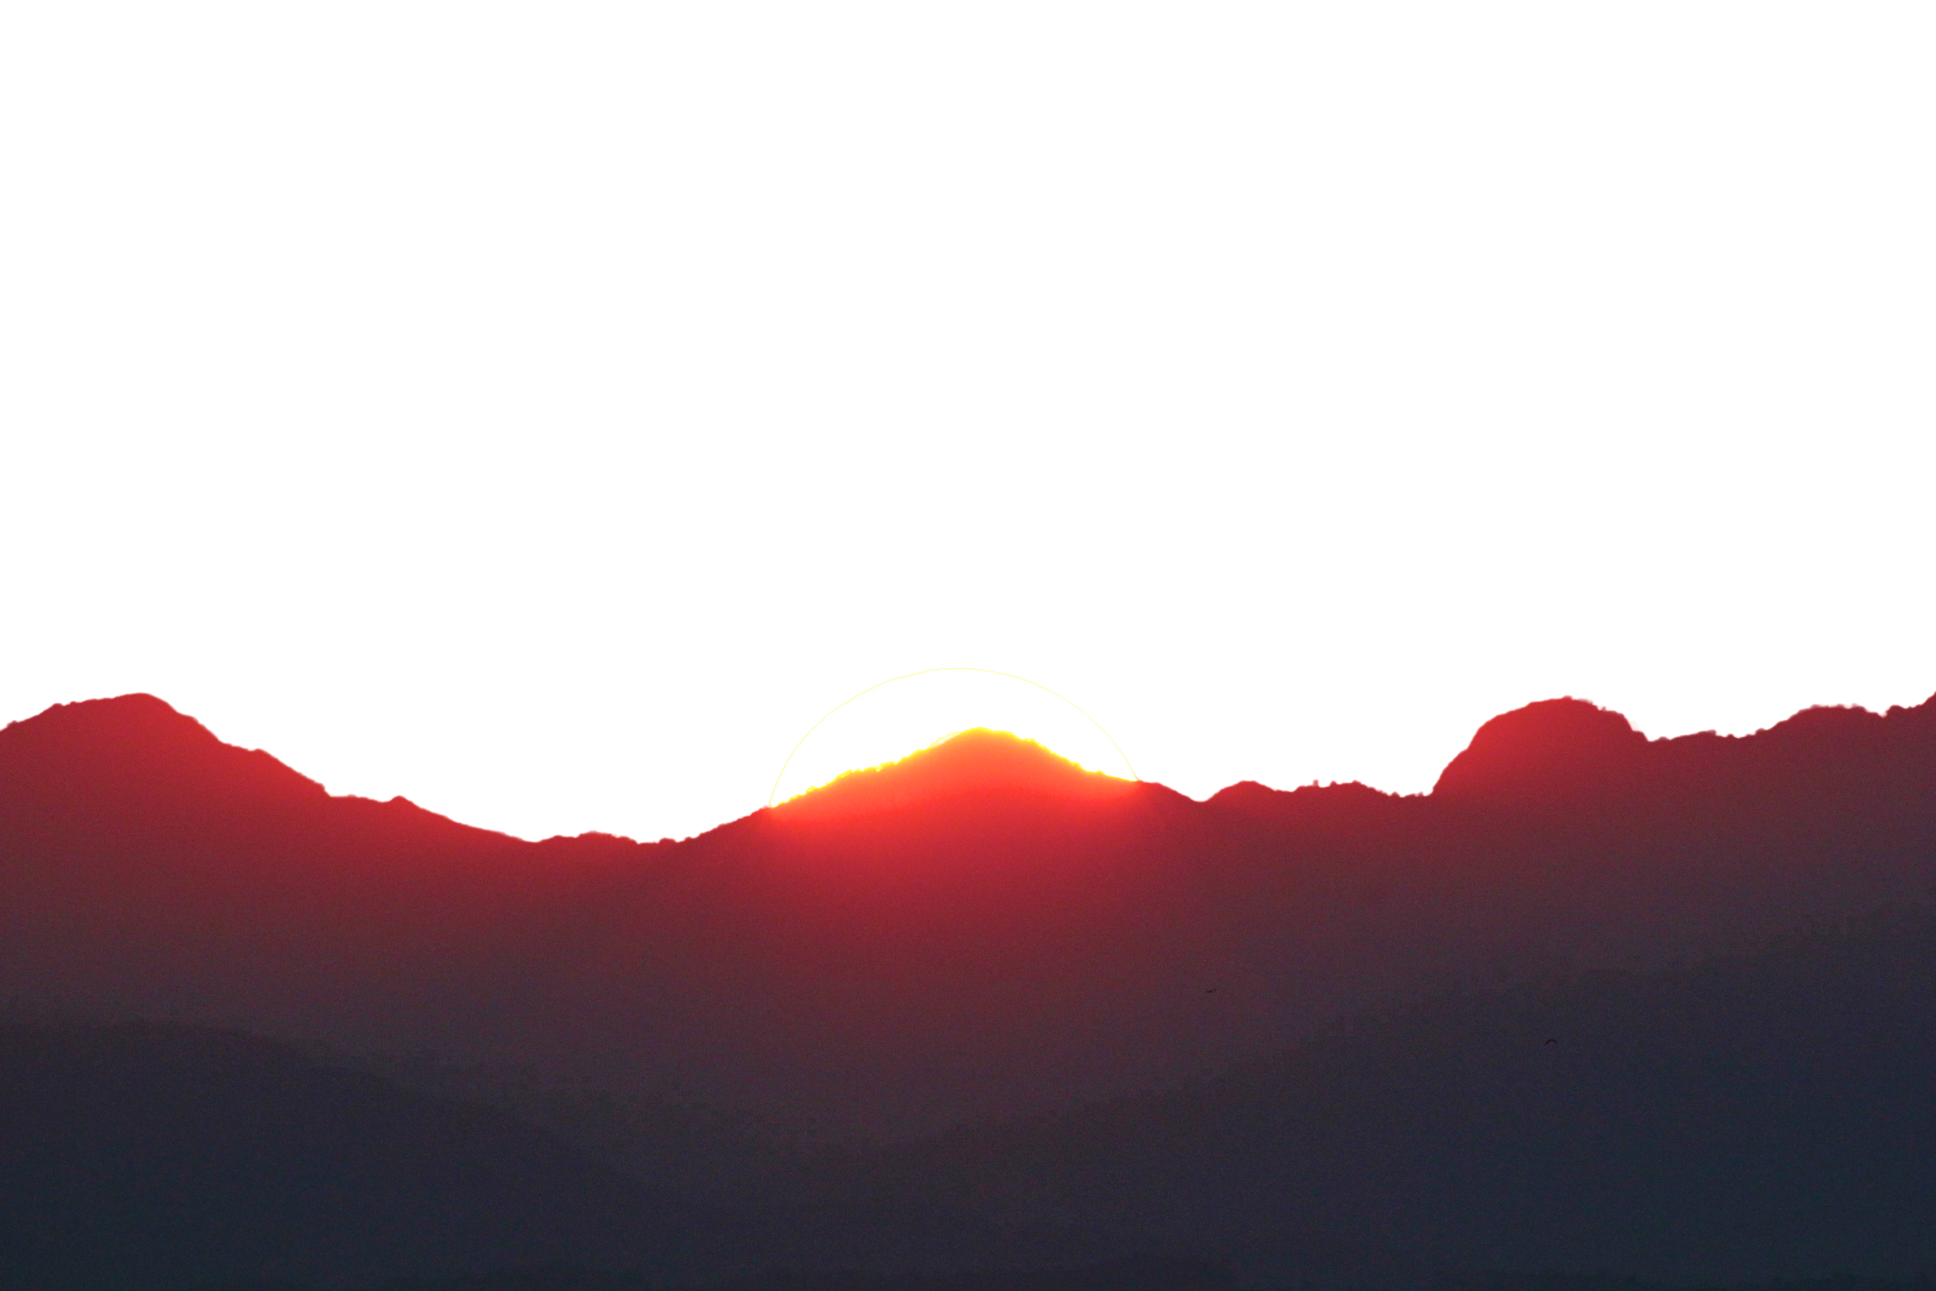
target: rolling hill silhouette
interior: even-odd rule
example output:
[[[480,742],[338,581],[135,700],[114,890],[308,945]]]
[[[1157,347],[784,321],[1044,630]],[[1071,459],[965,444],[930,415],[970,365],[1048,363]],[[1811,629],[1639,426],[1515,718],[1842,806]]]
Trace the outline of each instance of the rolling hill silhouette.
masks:
[[[1359,1020],[1191,1086],[994,1126],[974,1126],[859,1162],[847,1186],[857,1194],[947,1196],[981,1208],[985,1223],[1007,1218],[1089,1234],[1096,1248],[1150,1245],[1218,1252],[1267,1285],[1425,1285],[1461,1269],[1517,1276],[1596,1273],[1718,1286],[1853,1274],[1909,1279],[1936,1271],[1936,918],[1926,906],[1778,939],[1761,949],[1643,973],[1616,969],[1563,974],[1536,984],[1448,994]]]
[[[0,1028],[0,1285],[72,1288],[185,1286],[218,1278],[273,1277],[341,1286],[410,1271],[481,1272],[503,1265],[565,1259],[650,1265],[660,1273],[690,1245],[694,1208],[651,1192],[585,1153],[505,1114],[412,1092],[373,1075],[320,1065],[281,1045],[237,1034],[152,1024],[105,1027],[15,1020]]]
[[[1886,713],[1814,708],[1755,736],[1646,740],[1618,715],[1572,699],[1537,703],[1487,722],[1427,795],[1237,784],[1206,801],[1083,771],[1026,740],[978,730],[676,844],[591,835],[533,843],[463,826],[406,803],[335,797],[264,753],[232,748],[158,699],[140,695],[60,706],[0,731],[0,996],[109,1023],[0,1026],[0,1218],[20,1284],[162,1289],[166,1277],[299,1277],[325,1285],[555,1259],[626,1278],[748,1276],[749,1261],[806,1269],[993,1270],[1089,1264],[1099,1285],[1203,1285],[1223,1263],[1265,1283],[1419,1286],[1449,1271],[1609,1273],[1680,1281],[1936,1270],[1936,949],[1936,701]]]

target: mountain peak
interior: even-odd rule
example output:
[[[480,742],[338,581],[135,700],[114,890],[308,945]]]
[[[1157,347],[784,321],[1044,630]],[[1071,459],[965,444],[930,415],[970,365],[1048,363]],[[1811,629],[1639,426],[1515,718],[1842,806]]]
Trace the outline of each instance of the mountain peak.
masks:
[[[1515,804],[1570,801],[1629,781],[1648,740],[1619,713],[1576,698],[1566,697],[1532,703],[1484,722],[1467,747],[1446,766],[1432,792],[1435,798]]]
[[[71,741],[104,739],[123,745],[148,744],[182,744],[206,746],[219,741],[204,725],[151,694],[136,692],[113,697],[54,704],[34,717],[7,724],[5,730],[33,731],[41,737]]]
[[[181,790],[278,797],[326,797],[322,786],[295,772],[266,753],[227,745],[203,724],[149,693],[132,694],[54,705],[35,716],[0,727],[0,780],[22,784],[30,780],[82,784],[145,785],[159,794]]]
[[[1001,792],[1065,798],[1115,796],[1136,783],[1085,769],[1035,741],[1004,731],[974,728],[950,735],[893,762],[848,772],[781,805],[786,812],[869,811],[897,808],[931,800]]]
[[[1253,803],[1274,803],[1282,793],[1254,777],[1247,780],[1239,780],[1228,785],[1203,801],[1211,801],[1222,807],[1239,807]]]

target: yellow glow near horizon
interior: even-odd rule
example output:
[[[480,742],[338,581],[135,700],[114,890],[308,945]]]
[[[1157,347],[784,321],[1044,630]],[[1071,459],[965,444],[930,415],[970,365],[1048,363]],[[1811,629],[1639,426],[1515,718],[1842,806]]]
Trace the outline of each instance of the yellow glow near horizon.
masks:
[[[769,798],[770,806],[827,783],[846,772],[895,761],[960,731],[978,728],[1005,731],[1036,742],[1084,768],[1127,779],[1138,778],[1126,755],[1098,722],[1070,700],[1026,678],[987,669],[952,667],[931,669],[890,679],[864,690],[830,711],[799,741],[781,769]]]

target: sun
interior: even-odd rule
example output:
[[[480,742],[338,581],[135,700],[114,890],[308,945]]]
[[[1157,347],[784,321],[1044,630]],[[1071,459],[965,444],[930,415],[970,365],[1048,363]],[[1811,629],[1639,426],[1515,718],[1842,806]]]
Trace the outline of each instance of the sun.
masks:
[[[780,769],[767,803],[773,805],[831,781],[842,773],[894,761],[967,729],[984,728],[1008,732],[1034,741],[1086,769],[1132,780],[1138,777],[1119,745],[1089,714],[1061,694],[1015,674],[970,667],[942,667],[891,678],[863,690],[829,711],[802,737]]]

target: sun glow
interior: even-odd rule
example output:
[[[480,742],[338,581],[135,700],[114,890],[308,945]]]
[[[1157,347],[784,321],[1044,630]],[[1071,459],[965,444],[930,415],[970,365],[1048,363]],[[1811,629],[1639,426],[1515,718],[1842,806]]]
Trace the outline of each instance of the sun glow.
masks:
[[[1119,745],[1090,715],[1062,695],[1019,676],[978,668],[954,667],[931,669],[877,683],[829,711],[802,737],[780,770],[769,797],[769,806],[830,782],[842,773],[894,761],[969,729],[988,728],[1033,740],[1083,768],[1127,779],[1138,777]]]

